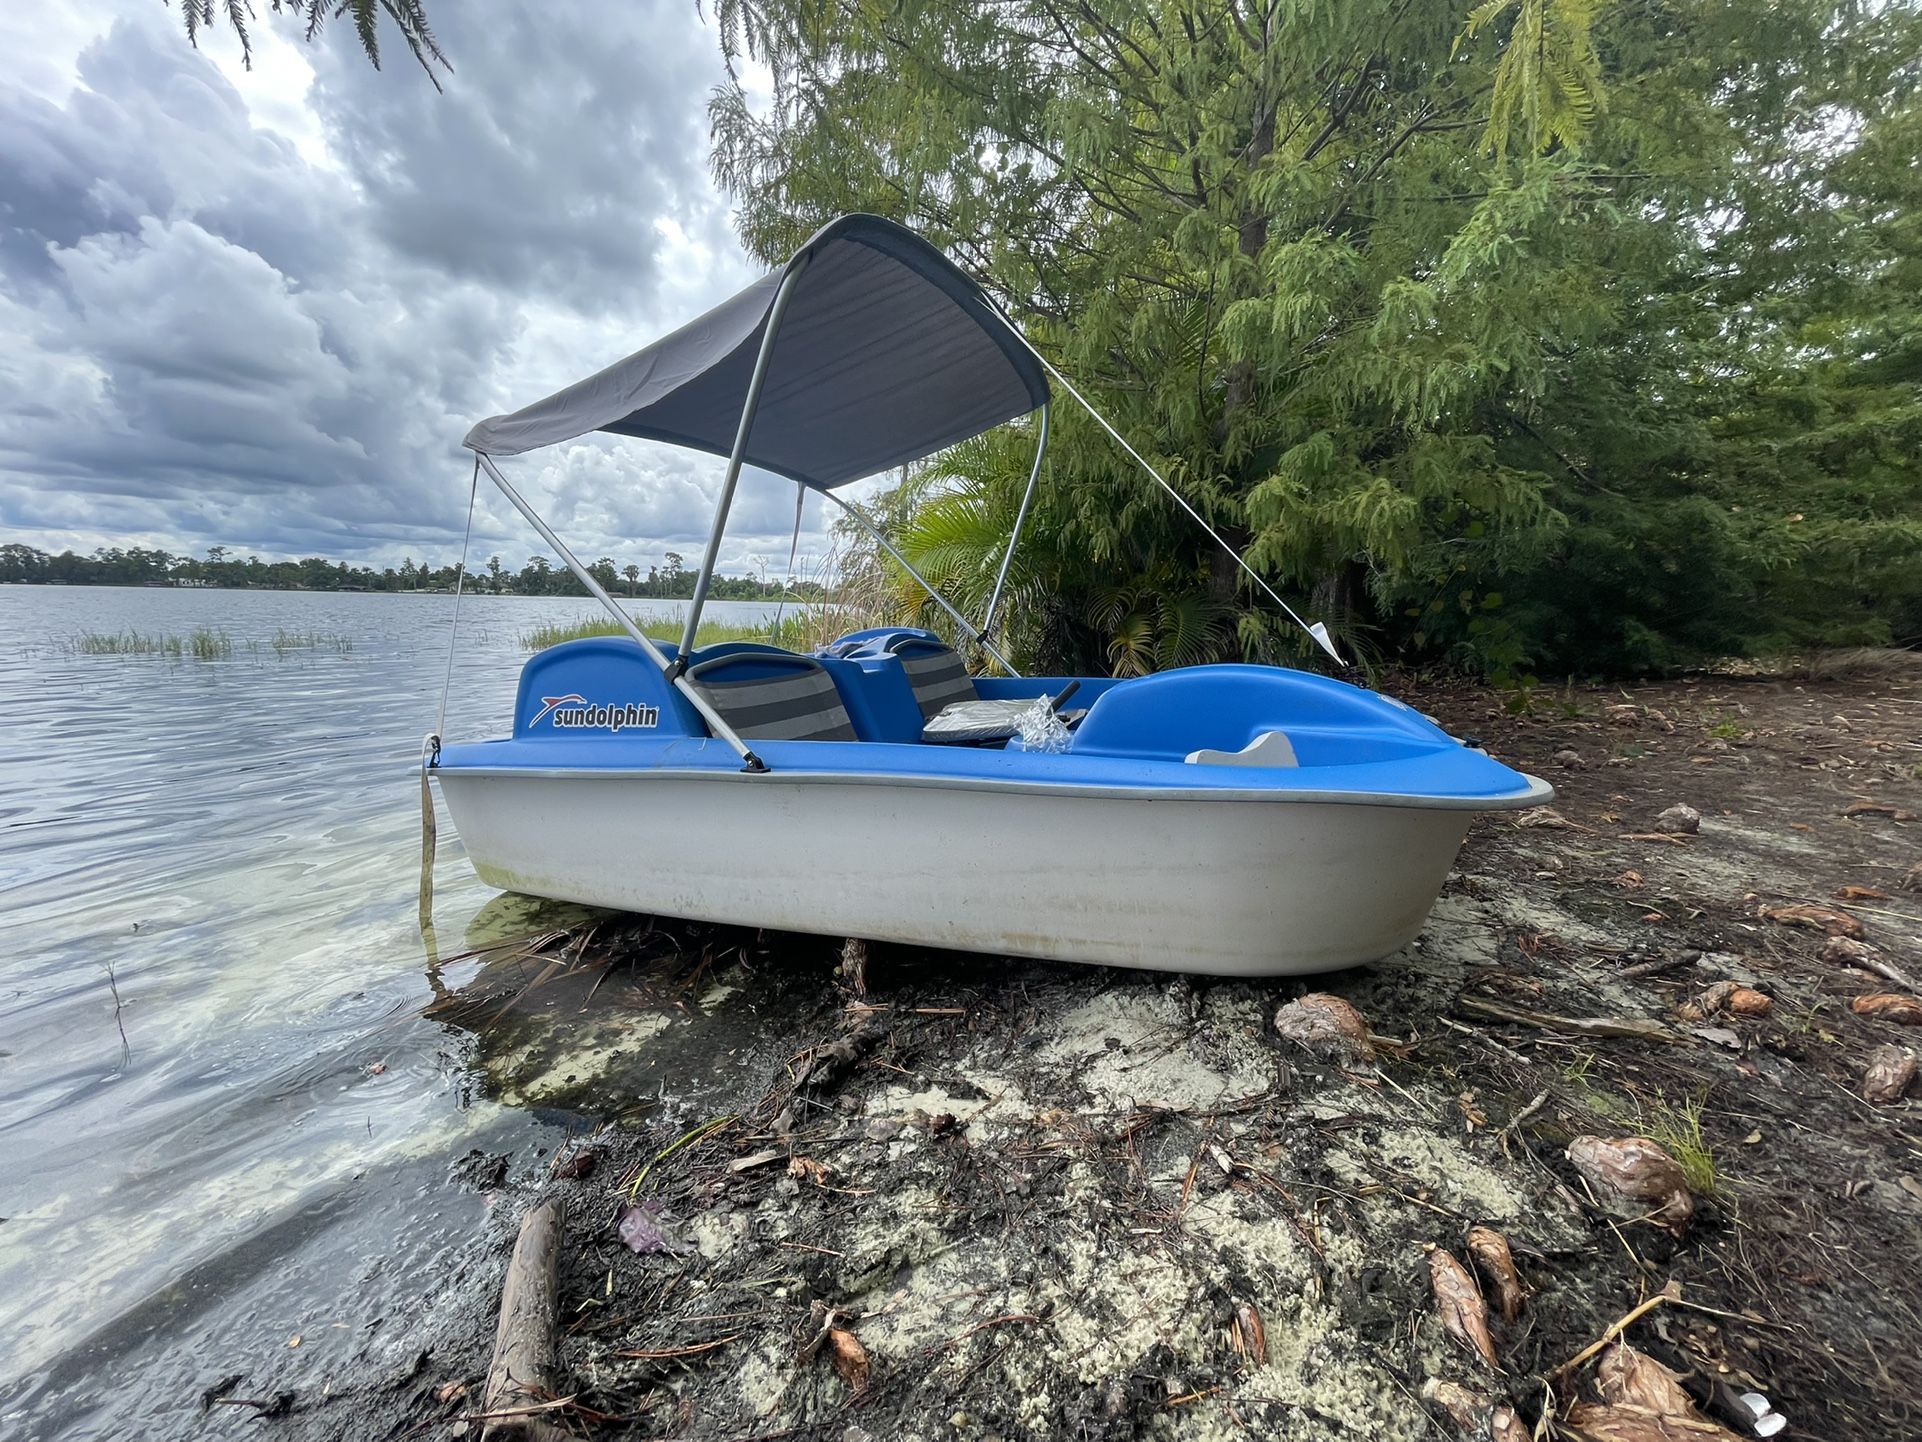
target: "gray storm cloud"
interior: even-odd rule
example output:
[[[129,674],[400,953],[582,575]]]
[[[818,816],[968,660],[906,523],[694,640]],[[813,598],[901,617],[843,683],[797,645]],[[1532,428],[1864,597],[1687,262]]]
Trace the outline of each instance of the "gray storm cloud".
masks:
[[[185,44],[174,13],[147,0],[121,0],[76,36],[73,17],[46,21],[47,53],[69,46],[70,74],[47,62],[0,77],[0,534],[43,548],[136,543],[392,561],[407,553],[445,558],[458,541],[469,472],[457,442],[473,419],[516,406],[601,366],[697,313],[752,278],[706,174],[704,101],[721,68],[713,39],[681,0],[629,5],[471,3],[437,9],[436,30],[456,69],[440,94],[405,63],[371,70],[344,27],[311,49],[277,38],[277,63],[241,77]],[[690,550],[705,533],[719,463],[659,447],[591,440],[522,461],[515,473],[579,550],[648,562],[665,549]],[[744,485],[723,564],[786,552],[793,488],[759,476]],[[502,502],[477,515],[475,549],[520,558],[542,547]],[[810,503],[803,553],[825,551],[820,504]],[[13,18],[16,40],[37,22]]]

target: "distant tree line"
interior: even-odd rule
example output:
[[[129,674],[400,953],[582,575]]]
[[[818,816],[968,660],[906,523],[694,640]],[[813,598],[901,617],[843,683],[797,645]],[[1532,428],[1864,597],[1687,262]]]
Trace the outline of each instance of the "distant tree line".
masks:
[[[376,569],[318,557],[278,561],[235,555],[225,546],[213,546],[201,557],[141,547],[102,547],[83,557],[70,550],[55,555],[21,543],[0,544],[0,582],[84,585],[201,586],[240,589],[400,592],[453,590],[459,563],[437,565],[407,557],[399,566]],[[588,567],[598,582],[613,595],[649,599],[682,599],[692,597],[695,577],[679,553],[666,552],[660,565],[617,564],[604,556]],[[509,570],[498,554],[470,573],[467,590],[497,594],[585,596],[586,590],[566,567],[543,555],[532,555],[519,570]],[[780,598],[820,599],[824,589],[814,581],[796,581],[791,587],[765,578],[716,576],[708,594],[717,599],[756,600]]]

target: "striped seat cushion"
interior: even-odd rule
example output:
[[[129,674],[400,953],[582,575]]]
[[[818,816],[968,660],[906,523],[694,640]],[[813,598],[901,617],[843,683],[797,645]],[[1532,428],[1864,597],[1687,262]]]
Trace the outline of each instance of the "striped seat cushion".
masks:
[[[951,703],[978,700],[976,688],[960,656],[947,647],[937,647],[917,637],[901,642],[897,651],[924,721],[934,719]]]
[[[770,667],[770,657],[764,656],[724,658],[692,668],[688,674],[707,701],[745,739],[814,740],[856,740],[856,732],[831,675],[820,665],[804,657],[793,657],[794,665],[783,663]],[[735,680],[725,679],[728,673],[748,670],[772,673]]]

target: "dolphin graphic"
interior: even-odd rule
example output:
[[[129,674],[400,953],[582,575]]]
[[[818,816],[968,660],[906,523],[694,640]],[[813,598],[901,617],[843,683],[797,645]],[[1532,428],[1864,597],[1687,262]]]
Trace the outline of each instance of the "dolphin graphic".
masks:
[[[585,704],[585,698],[577,693],[572,693],[562,696],[542,696],[543,707],[528,723],[530,729],[537,725],[559,706],[570,704]]]

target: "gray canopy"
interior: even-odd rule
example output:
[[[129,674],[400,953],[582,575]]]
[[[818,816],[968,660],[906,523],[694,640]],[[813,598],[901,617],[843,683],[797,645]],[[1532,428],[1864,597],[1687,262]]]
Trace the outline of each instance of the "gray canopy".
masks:
[[[659,440],[723,455],[730,454],[768,315],[784,276],[799,272],[780,323],[744,458],[748,463],[824,490],[918,459],[1046,404],[1050,392],[1039,362],[992,308],[976,284],[928,242],[892,221],[860,214],[839,218],[815,233],[787,264],[679,330],[600,372],[516,412],[477,423],[464,445],[491,455],[516,454],[555,444],[598,430]]]

